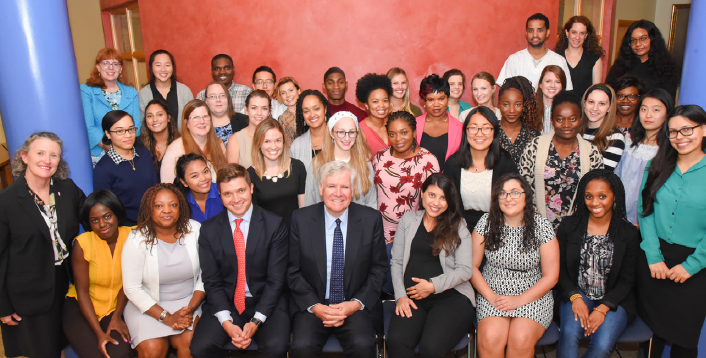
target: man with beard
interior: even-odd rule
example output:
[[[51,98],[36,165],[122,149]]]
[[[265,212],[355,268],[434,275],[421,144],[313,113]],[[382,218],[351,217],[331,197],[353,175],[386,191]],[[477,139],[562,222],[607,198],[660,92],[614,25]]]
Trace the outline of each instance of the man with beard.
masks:
[[[528,47],[509,56],[499,74],[497,78],[497,83],[501,86],[506,78],[517,76],[522,76],[528,79],[536,90],[544,67],[551,65],[556,65],[562,68],[566,75],[567,85],[565,90],[572,90],[573,88],[567,63],[564,57],[546,48],[545,42],[550,33],[550,27],[548,18],[544,15],[540,13],[536,13],[528,18],[526,24],[526,38],[528,43]]]

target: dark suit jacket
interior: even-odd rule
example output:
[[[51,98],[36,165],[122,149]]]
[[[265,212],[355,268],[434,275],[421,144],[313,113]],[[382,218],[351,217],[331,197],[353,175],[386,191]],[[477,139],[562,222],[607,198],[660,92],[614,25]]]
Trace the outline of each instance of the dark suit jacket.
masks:
[[[348,221],[345,253],[344,282],[345,299],[350,300],[354,298],[360,300],[367,310],[372,311],[379,299],[389,266],[386,253],[381,214],[377,210],[351,202],[348,211]],[[324,204],[319,203],[294,211],[292,216],[291,225],[288,283],[293,301],[290,306],[291,314],[305,310],[315,304],[324,302],[326,290],[327,264]]]
[[[282,218],[271,213],[253,204],[253,211],[246,244],[246,280],[251,294],[256,301],[256,310],[266,316],[270,316],[274,308],[282,301],[283,309],[287,310],[283,292],[286,284],[286,275],[288,260],[288,232]],[[211,313],[233,309],[234,296],[238,272],[238,265],[231,228],[226,208],[221,213],[203,222],[200,230],[199,245],[199,255],[206,298],[204,309],[210,309]]]
[[[16,312],[19,316],[45,313],[50,310],[57,290],[61,290],[65,293],[68,287],[56,287],[56,280],[53,249],[49,230],[44,220],[27,188],[24,176],[18,178],[9,186],[0,192],[0,316],[6,316]],[[59,233],[70,254],[73,239],[79,234],[78,211],[86,197],[81,189],[77,187],[71,179],[61,180],[54,179],[54,184]],[[72,277],[69,256],[62,264],[63,269],[67,270],[68,278]]]
[[[614,244],[614,250],[611,269],[608,275],[606,285],[606,292],[600,303],[606,305],[613,311],[620,305],[626,310],[630,322],[635,319],[636,311],[636,299],[634,293],[636,271],[638,254],[642,254],[639,245],[641,240],[639,230],[626,220],[620,220],[619,224],[622,233],[621,237],[613,238]],[[564,300],[568,300],[572,295],[579,293],[578,284],[578,277],[580,261],[580,251],[585,231],[573,230],[577,220],[575,216],[570,216],[563,219],[557,231],[557,237],[560,247],[560,274],[558,285],[561,294]]]
[[[476,224],[484,213],[483,211],[471,210],[463,210],[464,206],[463,200],[461,194],[461,187],[460,183],[461,179],[461,173],[462,169],[459,163],[459,152],[455,152],[445,163],[443,172],[453,181],[457,191],[460,207],[463,211],[463,214],[469,231],[472,233]],[[500,177],[509,173],[518,173],[518,168],[510,156],[505,150],[501,149],[500,154],[500,160],[498,161],[493,169],[492,177],[491,181],[494,186]]]

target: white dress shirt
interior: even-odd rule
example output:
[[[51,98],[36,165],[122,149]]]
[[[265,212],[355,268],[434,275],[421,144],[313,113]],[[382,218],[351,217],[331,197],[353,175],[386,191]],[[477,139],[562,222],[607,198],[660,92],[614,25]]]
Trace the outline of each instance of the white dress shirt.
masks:
[[[531,82],[534,89],[536,91],[541,74],[545,66],[552,65],[556,65],[562,68],[565,74],[567,85],[565,90],[572,90],[573,87],[568,66],[565,58],[551,50],[547,50],[547,53],[538,61],[538,65],[535,66],[534,58],[527,49],[523,49],[509,56],[501,70],[497,78],[497,83],[500,87],[507,78],[518,76],[523,76]]]

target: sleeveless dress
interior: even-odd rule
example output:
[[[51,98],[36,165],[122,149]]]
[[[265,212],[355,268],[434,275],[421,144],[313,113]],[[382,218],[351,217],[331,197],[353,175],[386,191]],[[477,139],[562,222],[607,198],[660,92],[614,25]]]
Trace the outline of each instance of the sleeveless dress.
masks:
[[[237,138],[239,150],[239,162],[238,164],[242,165],[246,169],[252,165],[252,156],[251,152],[252,148],[252,137],[251,139],[244,128],[233,135]]]
[[[523,252],[522,241],[523,227],[510,227],[506,225],[504,230],[505,234],[502,240],[502,246],[496,251],[485,250],[485,257],[487,261],[482,271],[482,275],[489,286],[496,294],[507,296],[517,296],[531,288],[542,276],[539,248],[533,251]],[[541,324],[545,329],[550,325],[553,315],[553,299],[551,290],[538,299],[509,312],[500,311],[483,297],[480,293],[477,293],[477,314],[478,322],[487,317],[501,317],[528,318]],[[555,235],[550,221],[535,213],[535,232],[541,246],[553,239]],[[482,237],[487,234],[488,214],[484,214],[478,222],[475,229]]]

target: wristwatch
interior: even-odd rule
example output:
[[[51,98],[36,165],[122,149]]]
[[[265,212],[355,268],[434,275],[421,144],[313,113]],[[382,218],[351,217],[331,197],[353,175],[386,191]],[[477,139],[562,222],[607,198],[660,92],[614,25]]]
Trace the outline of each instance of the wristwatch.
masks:
[[[250,321],[250,322],[255,324],[257,329],[258,327],[259,329],[259,327],[262,322],[262,321],[256,318],[252,318]]]
[[[163,323],[163,321],[166,317],[168,313],[168,311],[166,310],[164,310],[159,317],[159,319],[158,319],[160,323]]]

